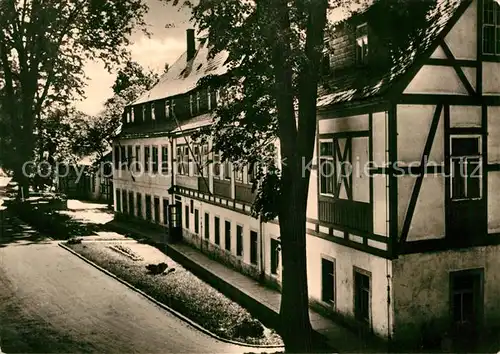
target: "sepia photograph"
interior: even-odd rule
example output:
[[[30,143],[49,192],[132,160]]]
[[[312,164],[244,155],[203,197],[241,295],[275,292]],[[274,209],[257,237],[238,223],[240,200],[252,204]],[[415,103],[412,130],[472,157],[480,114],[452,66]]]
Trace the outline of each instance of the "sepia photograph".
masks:
[[[21,353],[204,353],[265,354],[298,353],[500,353],[500,0],[0,0],[0,354]]]

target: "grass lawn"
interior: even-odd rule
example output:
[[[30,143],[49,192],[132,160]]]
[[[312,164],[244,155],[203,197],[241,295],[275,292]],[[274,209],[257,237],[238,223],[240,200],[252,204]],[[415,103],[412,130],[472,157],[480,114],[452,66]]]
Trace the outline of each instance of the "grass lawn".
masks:
[[[133,242],[122,243],[128,254],[133,254],[132,258],[113,250],[109,247],[118,245],[112,242],[85,242],[77,244],[66,244],[68,247],[107,270],[197,323],[208,330],[224,338],[252,344],[267,345],[283,345],[281,338],[274,330],[267,329],[246,310],[163,254],[152,246]],[[145,266],[151,263],[159,263],[166,262],[169,268],[176,268],[173,272],[163,275],[150,275]]]

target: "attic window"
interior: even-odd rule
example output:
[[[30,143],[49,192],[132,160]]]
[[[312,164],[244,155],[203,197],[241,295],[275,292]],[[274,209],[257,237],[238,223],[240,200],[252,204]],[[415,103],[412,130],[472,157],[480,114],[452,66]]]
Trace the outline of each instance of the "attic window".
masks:
[[[494,0],[483,0],[483,25],[482,34],[483,50],[483,54],[492,55],[500,55],[500,6],[498,2]]]
[[[368,57],[368,28],[366,23],[363,24],[356,27],[356,64],[366,64]]]
[[[156,119],[155,112],[155,105],[153,102],[151,105],[151,116],[152,120],[155,120]]]
[[[201,63],[200,63],[197,68],[197,70],[200,70],[203,64]]]

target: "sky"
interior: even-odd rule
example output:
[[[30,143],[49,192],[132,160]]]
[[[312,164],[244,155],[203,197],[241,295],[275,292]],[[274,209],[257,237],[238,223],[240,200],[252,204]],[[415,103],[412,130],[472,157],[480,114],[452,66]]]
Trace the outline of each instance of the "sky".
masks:
[[[186,29],[192,27],[189,22],[190,15],[187,9],[175,8],[157,0],[146,0],[149,10],[145,18],[151,36],[149,38],[140,31],[136,31],[131,38],[132,43],[129,48],[133,60],[145,67],[162,72],[166,62],[170,65],[186,50]],[[102,110],[104,102],[113,95],[111,87],[114,82],[116,74],[108,72],[100,62],[86,62],[85,71],[89,78],[85,92],[86,99],[75,102],[76,108],[88,114],[93,115],[98,113]],[[166,28],[166,24],[173,24],[173,27]]]

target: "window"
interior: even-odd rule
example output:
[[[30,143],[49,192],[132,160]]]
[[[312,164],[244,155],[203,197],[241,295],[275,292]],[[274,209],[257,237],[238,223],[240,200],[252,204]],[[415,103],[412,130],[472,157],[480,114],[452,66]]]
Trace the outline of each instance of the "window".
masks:
[[[120,167],[123,171],[126,167],[127,163],[126,151],[125,146],[120,146],[120,152],[121,158],[120,163]]]
[[[474,330],[477,326],[482,314],[483,300],[482,296],[483,290],[483,269],[474,269],[454,272],[450,272],[451,310],[453,321],[458,330]]]
[[[116,203],[116,212],[121,212],[121,193],[120,189],[116,189],[115,193]]]
[[[258,167],[256,163],[255,163],[248,165],[247,176],[247,183],[252,185],[257,175],[257,169]]]
[[[149,195],[145,195],[145,206],[146,216],[146,220],[150,222],[152,221],[152,205],[151,196]]]
[[[226,159],[223,164],[223,169],[224,179],[230,180],[231,178],[231,163],[230,161]]]
[[[127,191],[126,190],[122,190],[122,208],[121,212],[124,213],[128,213],[127,193]]]
[[[177,170],[178,174],[183,175],[189,175],[189,149],[187,145],[181,145],[177,147]]]
[[[220,219],[219,217],[215,217],[214,220],[214,225],[215,243],[216,245],[220,245]]]
[[[207,93],[208,107],[209,112],[212,108],[211,101],[211,90],[209,86],[207,89]]]
[[[220,153],[218,152],[214,152],[213,155],[213,177],[217,179],[220,179],[221,170],[220,159]]]
[[[320,193],[333,196],[334,195],[335,175],[335,168],[333,152],[333,141],[320,141],[320,157],[319,161],[320,181]]]
[[[160,223],[160,201],[159,197],[154,197],[154,219],[155,223]]]
[[[170,102],[170,111],[171,117],[172,115],[175,119],[176,117],[176,109],[175,111],[176,104],[174,99],[171,99]]]
[[[134,216],[134,193],[131,191],[129,191],[128,195],[128,199],[129,215]]]
[[[200,112],[200,102],[201,96],[200,98],[200,93],[198,90],[196,93],[196,113],[199,114]]]
[[[200,210],[196,209],[194,211],[194,224],[195,234],[199,235],[199,211]]]
[[[482,38],[483,54],[492,55],[500,55],[500,5],[494,0],[483,0],[483,21]]]
[[[114,149],[114,164],[115,170],[118,170],[120,167],[120,151],[118,146],[115,146]]]
[[[204,217],[204,238],[208,240],[210,236],[210,229],[209,214],[205,212]]]
[[[453,200],[481,199],[482,163],[480,153],[480,141],[479,137],[469,137],[452,137],[451,144],[451,196]]]
[[[149,171],[150,157],[150,148],[149,146],[145,146],[144,149],[144,171],[147,172]]]
[[[134,114],[134,109],[132,106],[130,109],[131,118],[131,122],[134,122],[135,119]]]
[[[202,167],[202,150],[200,146],[199,145],[195,145],[193,149],[194,159],[194,168],[193,172],[195,176],[199,176],[202,175],[203,170]]]
[[[170,118],[170,100],[165,100],[165,117],[166,119]]]
[[[225,220],[225,249],[228,251],[232,250],[231,249],[231,225],[230,221]]]
[[[164,173],[168,173],[169,168],[168,161],[168,147],[166,146],[162,146],[162,155],[161,159],[162,167],[162,172]]]
[[[151,105],[151,118],[152,120],[156,120],[155,108],[155,104],[153,102]]]
[[[159,165],[158,156],[158,148],[157,146],[153,146],[152,149],[152,169],[153,173],[157,173],[158,171],[158,163]]]
[[[368,28],[366,23],[356,27],[356,64],[366,64],[368,57]]]
[[[142,201],[142,195],[139,193],[137,193],[136,198],[137,196],[136,200],[137,212],[137,217],[141,218],[141,219],[143,218]]]
[[[250,263],[256,265],[257,263],[258,243],[258,235],[256,231],[250,231]]]
[[[168,225],[168,214],[169,204],[169,200],[164,198],[163,201],[163,223],[164,225]]]
[[[276,275],[278,271],[279,262],[280,242],[276,239],[272,238],[270,242],[270,253],[271,261],[270,259],[271,274]]]
[[[243,177],[244,171],[243,166],[239,165],[232,165],[234,166],[235,180],[236,182],[243,183]]]
[[[336,286],[335,281],[335,262],[331,260],[322,258],[321,260],[322,266],[322,301],[324,302],[333,304],[335,301],[335,290]]]
[[[189,95],[189,99],[190,115],[192,116],[194,115],[193,98],[193,94],[191,94]]]
[[[130,113],[127,111],[125,115],[126,115],[126,123],[130,123]]]
[[[133,150],[131,145],[127,146],[127,165],[129,169],[134,159],[133,158]]]
[[[237,256],[242,256],[243,254],[243,228],[241,225],[237,225],[236,230],[236,252]]]
[[[368,323],[370,322],[370,277],[365,271],[359,270],[354,270],[354,288],[355,317],[360,321]]]
[[[139,172],[141,171],[140,159],[141,155],[141,145],[140,147],[139,145],[135,147],[135,158],[136,162],[135,166],[136,166],[135,170]]]
[[[189,229],[190,225],[189,220],[189,206],[187,205],[185,205],[185,228],[188,229]]]

